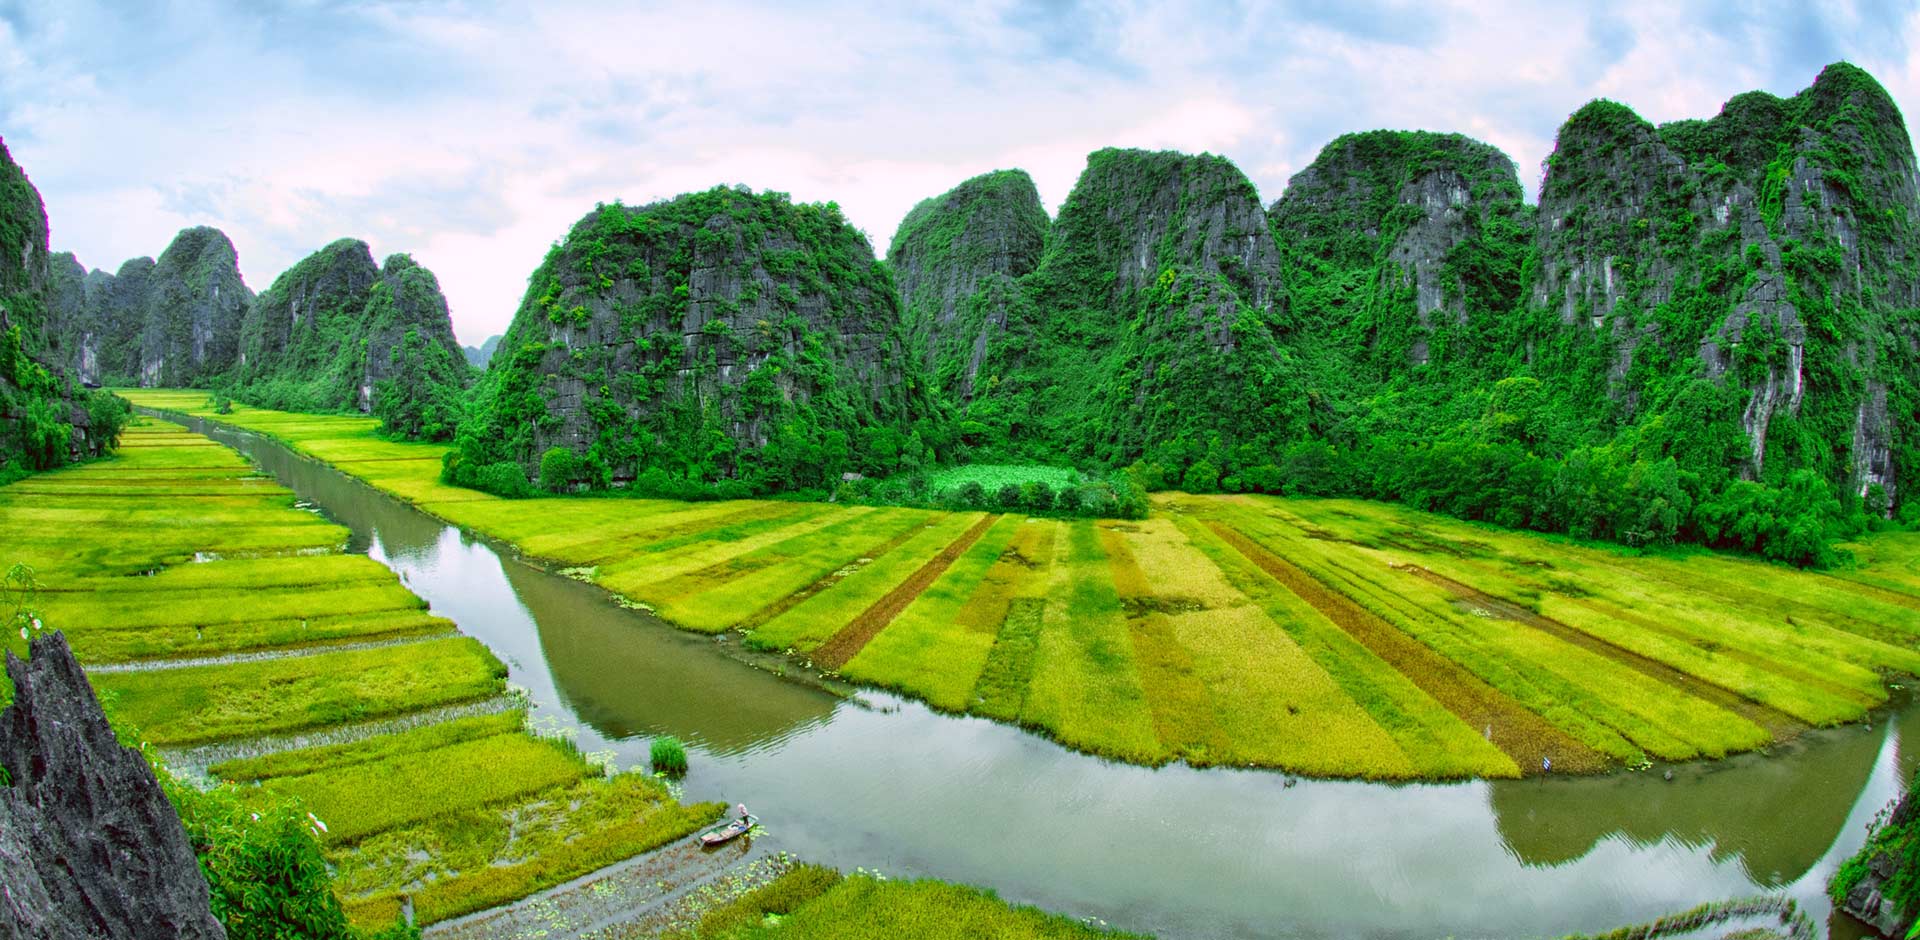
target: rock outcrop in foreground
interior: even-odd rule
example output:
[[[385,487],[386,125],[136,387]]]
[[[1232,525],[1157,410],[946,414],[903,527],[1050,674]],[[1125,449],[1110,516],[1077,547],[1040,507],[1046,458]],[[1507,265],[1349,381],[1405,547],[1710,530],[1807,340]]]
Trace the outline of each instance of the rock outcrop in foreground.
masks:
[[[25,663],[8,652],[5,669],[15,688],[15,701],[0,714],[0,766],[6,767],[11,785],[0,787],[0,940],[91,940],[95,938],[225,938],[225,931],[211,914],[209,890],[182,824],[142,755],[118,742],[63,635],[56,633],[34,639]]]

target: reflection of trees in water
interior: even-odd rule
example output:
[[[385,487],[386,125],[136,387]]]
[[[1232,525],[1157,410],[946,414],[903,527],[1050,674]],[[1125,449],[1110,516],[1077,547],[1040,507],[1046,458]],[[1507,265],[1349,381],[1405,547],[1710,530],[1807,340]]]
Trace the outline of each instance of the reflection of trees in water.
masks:
[[[504,565],[508,582],[537,620],[540,647],[565,705],[607,738],[621,739],[639,735],[671,734],[726,754],[787,737],[830,716],[837,701],[831,696],[740,663],[712,648],[712,639],[649,623],[612,603],[600,589],[511,563]]]
[[[1841,833],[1856,799],[1870,780],[1885,738],[1890,732],[1920,743],[1920,709],[1908,709],[1894,730],[1851,728],[1825,734],[1770,757],[1754,755],[1675,768],[1673,781],[1664,780],[1659,772],[1620,772],[1604,778],[1503,781],[1492,784],[1489,797],[1499,831],[1510,850],[1526,865],[1551,866],[1582,858],[1607,836],[1620,835],[1640,845],[1652,845],[1670,837],[1693,847],[1711,846],[1716,862],[1735,856],[1755,883],[1770,887],[1788,884],[1809,871]]]

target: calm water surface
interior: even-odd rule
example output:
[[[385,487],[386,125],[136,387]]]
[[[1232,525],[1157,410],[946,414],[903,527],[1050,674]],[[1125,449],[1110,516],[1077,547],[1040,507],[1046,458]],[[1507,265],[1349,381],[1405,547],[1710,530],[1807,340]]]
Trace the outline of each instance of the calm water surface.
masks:
[[[1812,733],[1765,756],[1675,767],[1671,783],[1654,771],[1597,778],[1405,786],[1299,780],[1268,772],[1132,767],[1080,755],[1004,725],[936,714],[915,702],[872,691],[851,702],[738,661],[706,639],[613,604],[602,591],[515,561],[509,548],[478,540],[258,435],[198,427],[240,450],[354,533],[352,547],[388,564],[438,612],[490,646],[535,701],[535,722],[575,729],[585,751],[613,750],[622,766],[644,763],[652,735],[676,734],[690,746],[687,798],[744,802],[763,818],[774,846],[829,865],[992,886],[1002,897],[1167,937],[1538,937],[1605,929],[1728,897],[1785,891],[1824,923],[1830,909],[1821,886],[1920,761],[1920,708],[1907,708],[1866,725]]]

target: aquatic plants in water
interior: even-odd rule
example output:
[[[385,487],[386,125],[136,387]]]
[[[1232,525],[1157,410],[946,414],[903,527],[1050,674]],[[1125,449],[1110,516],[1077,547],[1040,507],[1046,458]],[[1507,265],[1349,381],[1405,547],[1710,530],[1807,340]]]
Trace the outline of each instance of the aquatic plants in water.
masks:
[[[688,761],[684,745],[676,736],[664,736],[652,740],[650,747],[650,764],[655,772],[675,776],[684,775],[688,769]]]

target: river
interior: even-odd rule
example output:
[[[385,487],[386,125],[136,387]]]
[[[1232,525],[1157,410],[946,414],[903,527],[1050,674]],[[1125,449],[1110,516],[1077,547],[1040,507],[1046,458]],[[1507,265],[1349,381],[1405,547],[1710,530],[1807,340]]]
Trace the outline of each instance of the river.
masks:
[[[671,733],[689,745],[686,798],[744,802],[764,820],[771,846],[828,865],[993,887],[1002,898],[1168,937],[1540,937],[1602,930],[1730,897],[1785,891],[1821,923],[1829,917],[1823,884],[1920,761],[1920,708],[1904,708],[1861,725],[1809,733],[1764,755],[1587,778],[1411,785],[1302,780],[1271,772],[1134,767],[1082,755],[1006,725],[938,714],[913,701],[866,690],[852,701],[743,662],[711,638],[687,633],[613,603],[603,591],[520,562],[509,548],[467,534],[264,437],[195,421],[196,428],[242,452],[352,533],[351,547],[389,565],[439,613],[490,646],[533,700],[535,723],[574,730],[584,751],[613,751],[622,767],[645,762],[651,737]],[[1853,936],[1850,922],[1834,924],[1834,936]]]

